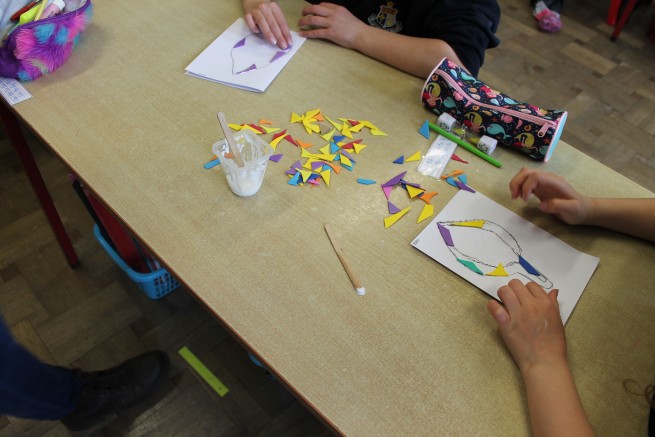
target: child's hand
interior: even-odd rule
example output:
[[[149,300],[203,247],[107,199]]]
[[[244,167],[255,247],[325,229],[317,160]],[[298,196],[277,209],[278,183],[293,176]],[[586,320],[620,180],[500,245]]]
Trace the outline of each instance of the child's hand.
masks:
[[[243,0],[244,14],[244,18],[250,30],[254,33],[260,33],[272,44],[276,45],[282,49],[286,49],[293,44],[293,40],[284,16],[278,4],[272,1],[266,0]]]
[[[543,365],[552,366],[566,364],[566,342],[557,299],[557,289],[548,293],[538,284],[531,282],[526,285],[514,278],[507,285],[500,288],[498,293],[503,305],[494,300],[488,301],[487,308],[498,324],[499,331],[519,368],[524,375],[536,366]]]
[[[361,30],[368,28],[368,26],[358,19],[345,7],[323,2],[317,5],[306,6],[302,11],[302,17],[298,24],[299,28],[309,30],[303,30],[300,35],[307,38],[317,38],[326,39],[346,48],[353,48],[356,41]]]
[[[590,199],[581,195],[563,178],[554,174],[523,168],[514,177],[509,183],[512,198],[522,197],[526,202],[533,193],[541,202],[539,206],[540,210],[546,213],[552,214],[567,223],[572,224],[584,223],[590,213],[591,203]]]

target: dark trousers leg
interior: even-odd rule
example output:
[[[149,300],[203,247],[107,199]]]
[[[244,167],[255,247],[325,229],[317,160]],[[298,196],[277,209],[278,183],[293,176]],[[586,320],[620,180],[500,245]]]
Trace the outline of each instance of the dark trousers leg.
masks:
[[[80,391],[80,381],[72,370],[43,363],[16,342],[0,317],[0,414],[23,418],[34,419],[54,420],[62,418],[71,412],[76,406]]]

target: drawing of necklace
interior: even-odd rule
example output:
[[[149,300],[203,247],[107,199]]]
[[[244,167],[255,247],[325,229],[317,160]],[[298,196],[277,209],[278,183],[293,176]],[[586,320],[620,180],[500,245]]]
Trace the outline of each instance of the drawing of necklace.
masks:
[[[521,275],[529,281],[534,281],[546,289],[550,289],[554,286],[551,281],[524,258],[522,254],[522,249],[514,236],[498,224],[484,219],[474,219],[470,220],[437,222],[438,229],[444,242],[457,261],[471,271],[482,276],[506,276]]]

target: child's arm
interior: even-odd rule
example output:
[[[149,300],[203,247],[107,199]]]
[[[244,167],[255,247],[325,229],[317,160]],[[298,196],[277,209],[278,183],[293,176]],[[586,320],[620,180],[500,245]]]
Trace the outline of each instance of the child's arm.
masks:
[[[302,12],[302,17],[298,24],[301,29],[309,29],[299,32],[301,36],[309,38],[320,38],[329,40],[343,47],[354,49],[362,53],[420,78],[424,78],[429,75],[438,61],[445,57],[464,68],[466,68],[451,47],[443,40],[432,38],[418,38],[385,31],[368,25],[360,20],[344,7],[329,3],[323,3],[305,7]]]
[[[499,331],[519,368],[523,377],[526,389],[533,433],[537,436],[593,436],[593,432],[584,411],[567,362],[566,343],[557,300],[557,291],[547,292],[535,282],[525,285],[515,278],[506,286],[500,288],[498,293],[503,305],[494,300],[488,302],[488,309],[498,323]]]
[[[541,201],[539,208],[544,212],[554,215],[569,224],[581,224],[598,226],[646,239],[655,242],[655,199],[626,199],[592,198],[580,195],[565,179],[554,174],[524,168],[510,181],[510,190],[513,198],[520,197],[527,201],[533,193]]]

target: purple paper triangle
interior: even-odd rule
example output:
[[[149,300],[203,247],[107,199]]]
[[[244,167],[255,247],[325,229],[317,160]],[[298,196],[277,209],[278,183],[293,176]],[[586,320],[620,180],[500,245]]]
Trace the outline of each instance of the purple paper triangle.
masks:
[[[459,181],[455,181],[455,182],[459,188],[470,192],[475,193],[476,191],[471,188],[467,185]]]
[[[394,214],[400,212],[400,209],[394,205],[394,204],[389,201],[388,202],[388,209],[390,214]]]
[[[408,172],[406,171],[405,171],[392,178],[388,181],[386,183],[382,184],[382,187],[393,186],[399,183],[405,175]]]
[[[389,199],[391,191],[393,190],[394,186],[392,185],[388,186],[382,186],[382,188],[386,198]]]
[[[284,154],[277,154],[269,157],[269,161],[270,160],[274,162],[279,162],[283,155]]]
[[[453,247],[454,245],[452,239],[452,237],[448,229],[438,223],[437,225],[440,233],[443,239],[447,246],[449,246]]]

